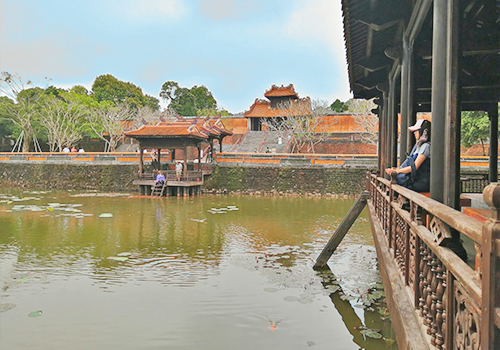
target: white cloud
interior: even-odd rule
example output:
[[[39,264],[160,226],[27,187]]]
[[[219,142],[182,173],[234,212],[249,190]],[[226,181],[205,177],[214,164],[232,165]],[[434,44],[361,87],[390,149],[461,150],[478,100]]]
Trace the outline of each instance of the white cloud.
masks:
[[[290,15],[285,25],[285,34],[297,40],[306,42],[311,41],[320,41],[336,52],[344,52],[343,30],[340,0],[333,1],[329,0],[296,0],[293,5],[294,10]]]
[[[325,48],[324,53],[327,56],[332,57],[332,67],[335,71],[336,80],[334,90],[335,98],[347,100],[350,96],[350,91],[348,82],[345,46],[343,31],[343,20],[341,8],[341,0],[295,0],[292,6],[293,10],[286,22],[284,28],[284,33],[291,38],[304,44],[320,45]]]
[[[240,18],[257,11],[261,8],[261,0],[200,0],[201,4],[201,13],[214,21],[228,20],[232,20]]]
[[[79,46],[83,48],[84,55],[81,51],[76,52],[69,47],[70,39],[63,35],[55,35],[49,38],[44,38],[31,41],[2,40],[2,50],[0,53],[0,66],[1,70],[7,70],[13,72],[17,72],[28,78],[41,75],[51,78],[64,76],[83,77],[88,71],[88,66],[81,61],[90,60],[95,51],[99,51],[103,48],[97,47],[93,47],[84,42],[79,42]]]
[[[158,21],[171,19],[176,20],[181,18],[186,11],[186,9],[182,0],[122,0],[116,2],[116,6],[120,6],[127,17],[140,21]]]

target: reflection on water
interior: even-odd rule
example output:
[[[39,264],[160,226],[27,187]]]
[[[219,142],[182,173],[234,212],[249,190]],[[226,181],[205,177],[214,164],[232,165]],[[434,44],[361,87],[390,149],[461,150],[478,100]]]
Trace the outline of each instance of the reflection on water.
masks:
[[[223,348],[246,349],[296,349],[312,347],[318,349],[395,349],[387,311],[379,305],[376,256],[366,215],[359,218],[330,261],[331,271],[317,273],[311,269],[315,259],[354,201],[339,199],[284,197],[205,196],[198,198],[143,198],[126,195],[86,194],[71,192],[22,192],[3,189],[0,196],[0,248],[2,293],[0,300],[0,349],[219,349]],[[35,317],[27,317],[31,312],[38,312]]]

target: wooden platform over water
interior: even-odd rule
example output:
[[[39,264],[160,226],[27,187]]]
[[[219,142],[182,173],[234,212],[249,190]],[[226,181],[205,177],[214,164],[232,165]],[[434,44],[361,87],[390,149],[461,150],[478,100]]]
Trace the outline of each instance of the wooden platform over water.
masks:
[[[165,176],[167,181],[163,193],[164,196],[187,196],[201,194],[201,187],[203,184],[203,176],[208,175],[205,171],[195,171],[189,171],[185,174],[181,176],[181,181],[177,181],[175,172],[171,171],[164,171]],[[132,183],[139,186],[140,193],[143,195],[151,195],[152,189],[156,185],[155,174],[139,174],[139,178]]]

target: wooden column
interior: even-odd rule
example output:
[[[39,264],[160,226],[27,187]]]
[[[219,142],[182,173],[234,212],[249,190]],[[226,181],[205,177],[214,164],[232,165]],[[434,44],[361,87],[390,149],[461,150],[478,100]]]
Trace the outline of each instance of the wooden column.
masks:
[[[393,167],[397,166],[397,151],[398,129],[398,118],[396,104],[396,78],[392,76],[389,80],[388,103],[388,155],[388,167]]]
[[[161,170],[161,148],[158,148],[157,152],[157,156],[158,158],[157,157],[158,165],[158,170]]]
[[[444,188],[444,194],[443,203],[455,209],[460,210],[460,196],[461,192],[460,183],[460,151],[461,117],[461,106],[459,92],[459,81],[460,59],[461,53],[459,35],[459,0],[447,0],[447,33],[446,37],[447,45],[446,53],[447,51],[446,92],[445,138],[445,162],[446,166],[442,167],[447,184]],[[431,145],[435,139],[431,132]],[[435,130],[433,124],[432,131]]]
[[[389,121],[390,113],[390,105],[387,90],[385,90],[384,94],[383,92],[384,98],[384,140],[385,138],[383,151],[384,155],[384,160],[383,169],[390,167],[390,119]],[[388,174],[386,178],[389,178]]]
[[[201,144],[199,143],[197,147],[198,153],[198,170],[201,170]]]
[[[415,90],[413,76],[414,63],[413,50],[413,44],[406,36],[403,40],[403,53],[401,77],[401,127],[400,150],[400,164],[406,159],[406,154],[410,152],[414,143],[413,137],[409,135],[408,128],[409,126],[414,125],[416,117],[414,106],[414,98]]]
[[[489,181],[490,183],[498,181],[498,104],[494,103],[496,104],[492,104],[488,111],[488,114],[490,122],[490,140],[489,163]]]
[[[211,163],[213,160],[213,139],[210,139],[209,144],[209,151],[207,155],[207,161],[209,158]]]
[[[142,174],[144,169],[144,163],[143,158],[144,152],[143,154],[143,149],[144,148],[140,147],[139,156],[140,154],[139,167],[139,173]]]
[[[382,103],[379,107],[380,112],[379,115],[379,143],[378,147],[379,165],[379,176],[384,177],[385,175],[386,153],[385,154],[386,146],[385,148],[386,142],[386,135],[385,131],[386,127],[386,121],[385,114],[386,116],[385,99],[384,94],[382,98]]]
[[[446,167],[444,154],[445,144],[445,126],[446,96],[447,46],[446,34],[447,32],[447,0],[433,1],[433,30],[432,61],[432,92],[431,101],[432,123],[431,148],[430,190],[432,198],[443,203],[444,193],[444,176],[443,167]]]
[[[187,168],[188,170],[187,163],[188,157],[187,153],[188,155],[188,147],[186,144],[184,147],[184,155],[183,172],[183,176],[186,177],[187,173]]]

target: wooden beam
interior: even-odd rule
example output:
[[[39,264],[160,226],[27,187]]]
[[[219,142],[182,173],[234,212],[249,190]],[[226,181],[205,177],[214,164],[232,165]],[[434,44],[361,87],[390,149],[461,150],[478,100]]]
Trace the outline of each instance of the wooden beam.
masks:
[[[320,269],[324,267],[344,237],[365,206],[370,195],[369,191],[365,191],[360,194],[350,210],[341,223],[323,250],[320,254],[313,268],[316,269]]]

